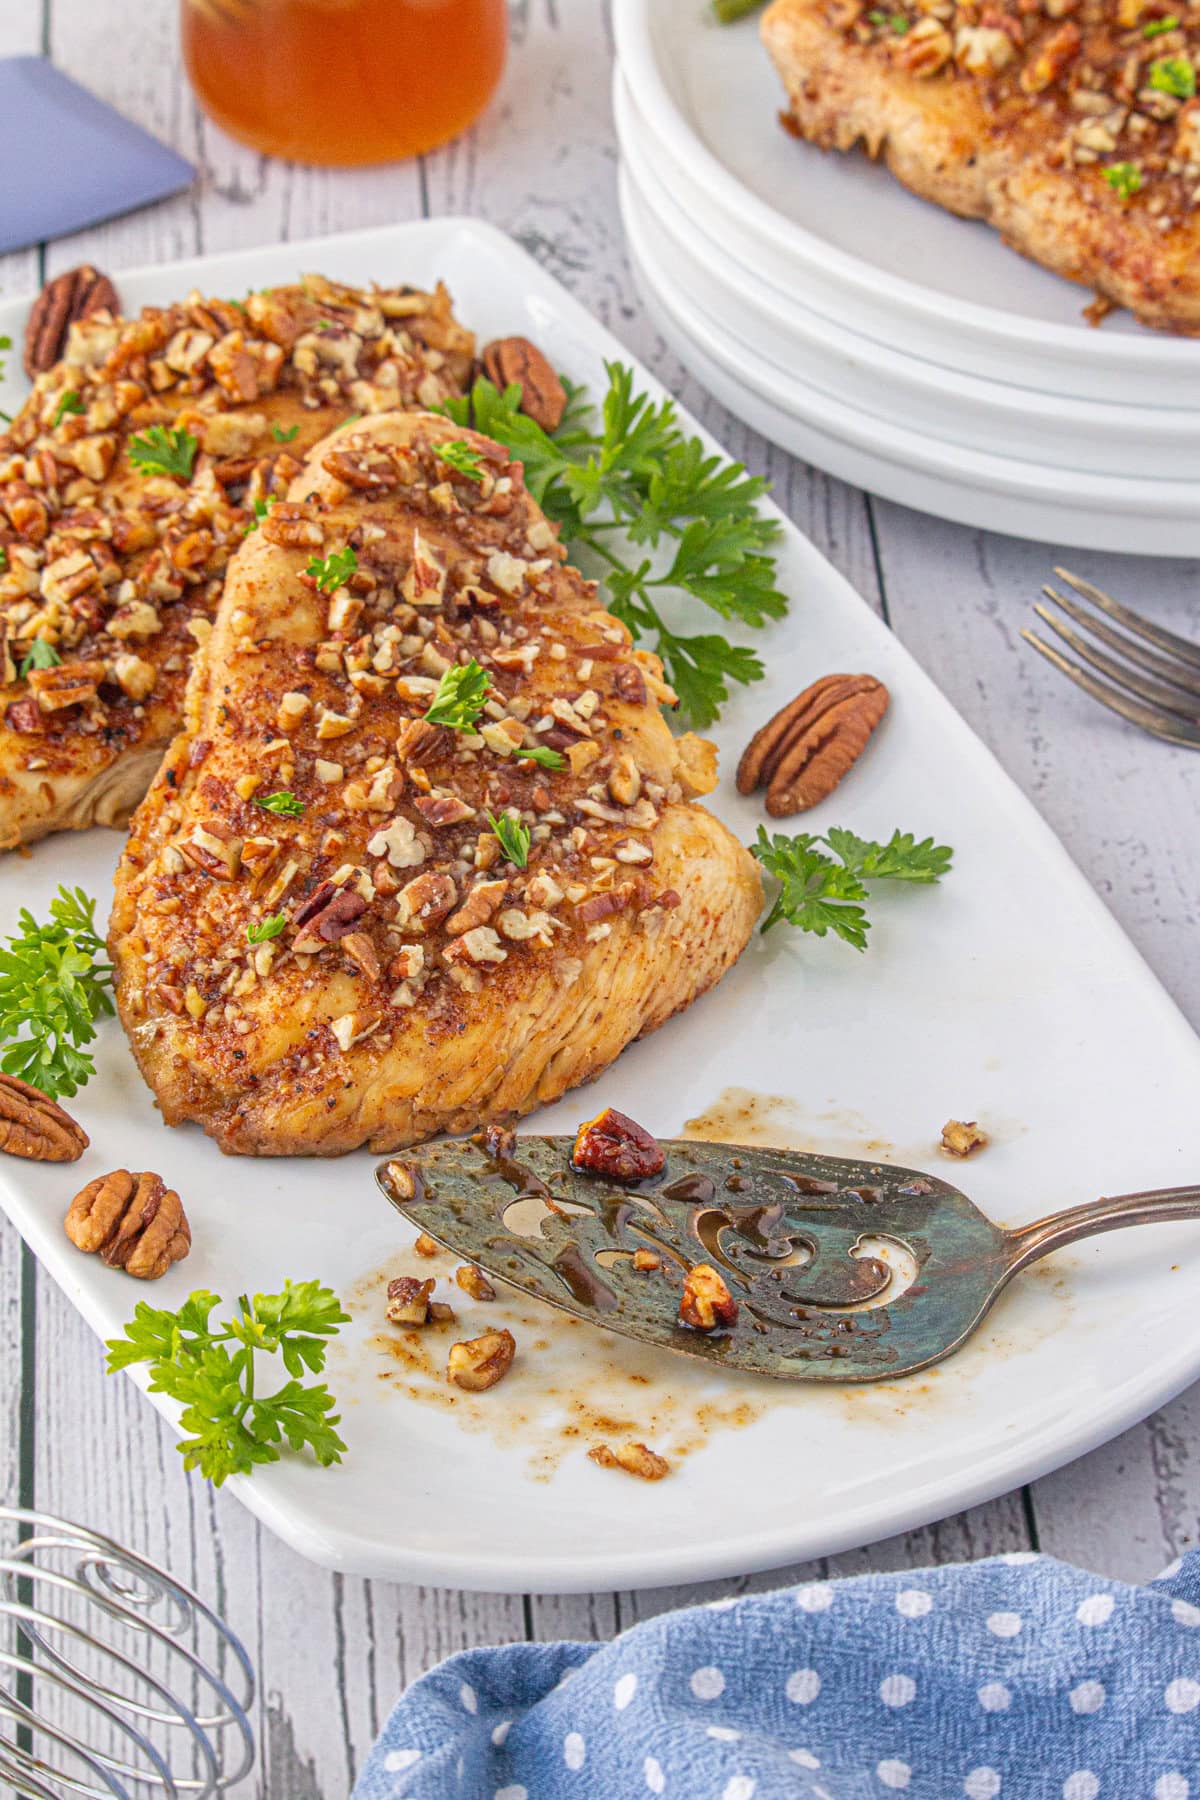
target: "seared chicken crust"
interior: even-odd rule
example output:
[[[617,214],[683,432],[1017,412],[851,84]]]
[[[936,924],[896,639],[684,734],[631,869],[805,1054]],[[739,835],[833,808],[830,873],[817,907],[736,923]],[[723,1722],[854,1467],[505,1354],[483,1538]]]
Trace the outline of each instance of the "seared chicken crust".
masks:
[[[1014,248],[1058,274],[1092,288],[1106,305],[1127,307],[1143,324],[1187,335],[1200,334],[1200,101],[1195,97],[1200,59],[1200,5],[1141,0],[908,0],[876,9],[869,0],[774,0],[763,19],[762,36],[788,92],[788,127],[824,148],[847,151],[859,143],[915,193],[963,216],[987,220]]]
[[[211,626],[229,558],[272,496],[282,496],[311,446],[349,416],[403,406],[429,406],[461,391],[470,374],[474,339],[455,321],[445,289],[429,294],[411,288],[353,289],[310,275],[299,284],[248,294],[243,302],[192,296],[175,306],[146,308],[136,320],[97,315],[73,326],[65,359],[41,376],[0,443],[0,850],[63,828],[124,824],[178,727],[191,655]],[[189,433],[198,446],[189,473],[177,476],[140,469],[130,457],[130,441],[155,426]]]
[[[121,1019],[167,1123],[198,1120],[226,1152],[267,1155],[395,1149],[431,1134],[511,1119],[601,1072],[629,1042],[661,1024],[720,978],[742,952],[762,904],[759,871],[746,849],[693,798],[716,784],[713,746],[668,732],[659,707],[674,700],[655,657],[632,647],[627,630],[599,606],[501,446],[431,415],[391,413],[348,426],[315,448],[290,490],[230,563],[222,605],[188,692],[186,723],[137,813],[117,878],[110,937]],[[424,719],[443,674],[474,659],[490,678],[490,697],[472,729],[453,729]],[[438,454],[448,438],[478,453],[455,452],[456,467]]]

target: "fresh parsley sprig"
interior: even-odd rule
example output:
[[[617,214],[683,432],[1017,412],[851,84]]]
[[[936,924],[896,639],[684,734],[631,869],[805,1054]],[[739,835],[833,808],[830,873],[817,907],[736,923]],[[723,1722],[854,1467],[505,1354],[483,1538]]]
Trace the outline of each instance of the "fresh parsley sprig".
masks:
[[[31,641],[28,653],[19,664],[17,672],[20,679],[26,679],[31,669],[45,669],[61,665],[62,658],[56,647],[46,639],[35,638]]]
[[[290,790],[281,790],[261,798],[253,797],[252,804],[275,815],[290,818],[302,816],[304,809],[304,802]]]
[[[52,421],[52,429],[58,427],[67,415],[83,415],[86,409],[78,392],[74,390],[66,390],[60,397],[55,410]]]
[[[689,721],[700,726],[710,724],[729,695],[729,684],[761,680],[764,666],[755,651],[715,633],[689,634],[676,629],[663,609],[672,594],[696,598],[725,619],[757,629],[787,610],[771,551],[779,527],[758,510],[767,484],[737,463],[726,463],[680,429],[673,400],[655,402],[635,389],[633,371],[611,362],[598,424],[577,389],[567,384],[571,404],[553,438],[518,410],[520,386],[499,390],[483,376],[475,382],[470,398],[450,400],[443,409],[457,424],[470,425],[504,445],[523,464],[527,486],[576,556],[604,573],[608,608],[658,653]],[[631,559],[619,549],[620,538],[660,555]]]
[[[95,1020],[113,1013],[111,966],[101,958],[105,947],[95,925],[95,902],[80,888],[61,888],[50,904],[50,923],[40,925],[25,908],[18,915],[19,928],[0,953],[0,1069],[31,1083],[52,1097],[73,1096],[95,1073],[94,1061],[84,1047],[96,1038]]]
[[[866,950],[870,922],[861,903],[868,898],[867,881],[892,880],[927,884],[939,881],[950,869],[953,851],[928,839],[918,842],[912,834],[896,831],[886,844],[864,839],[845,829],[831,828],[824,834],[769,835],[761,825],[751,852],[780,886],[760,929],[765,932],[781,920],[823,938],[830,931],[860,950]],[[819,847],[823,842],[833,855]]]
[[[358,560],[354,548],[348,545],[323,559],[312,557],[306,566],[305,573],[312,577],[321,592],[330,593],[343,585],[358,569]]]
[[[297,422],[285,431],[276,422],[272,427],[272,437],[277,443],[284,444],[294,441],[298,434],[299,426]]]
[[[566,765],[566,758],[555,749],[545,746],[535,746],[533,747],[523,747],[515,752],[515,761],[528,761],[552,771],[561,771]]]
[[[1185,56],[1159,58],[1150,66],[1148,84],[1151,89],[1187,101],[1196,95],[1197,83],[1195,65]]]
[[[474,446],[463,440],[447,440],[434,445],[435,453],[440,461],[444,462],[460,474],[477,483],[482,483],[484,472],[482,453]]]
[[[130,463],[140,472],[150,474],[163,474],[188,480],[191,476],[199,441],[184,427],[166,428],[160,424],[149,427],[145,433],[134,437],[130,440],[128,452]]]
[[[251,509],[253,515],[252,519],[243,529],[244,535],[250,535],[257,531],[260,525],[268,516],[271,510],[277,502],[280,496],[276,495],[268,495],[253,500]]]
[[[280,913],[268,916],[260,921],[248,923],[246,930],[247,943],[253,946],[261,945],[278,937],[286,929],[287,919],[286,914]]]
[[[1139,192],[1143,184],[1141,172],[1133,162],[1123,161],[1106,166],[1103,171],[1103,180],[1123,199],[1131,198]]]
[[[519,869],[526,868],[531,841],[531,831],[521,820],[508,813],[503,813],[497,817],[488,812],[487,817],[490,828],[499,842],[507,860]]]
[[[329,1338],[350,1318],[332,1291],[315,1281],[286,1282],[281,1294],[239,1297],[237,1315],[214,1325],[211,1314],[222,1303],[216,1294],[199,1289],[175,1312],[140,1303],[122,1336],[107,1342],[109,1373],[143,1362],[150,1364],[150,1391],[164,1393],[183,1405],[182,1424],[186,1435],[178,1445],[187,1470],[197,1469],[217,1487],[231,1474],[251,1472],[256,1465],[280,1461],[282,1440],[297,1452],[308,1448],[323,1467],[340,1461],[346,1446],[336,1431],[335,1400],[324,1384],[305,1384],[302,1376],[323,1371]],[[291,1380],[271,1394],[256,1393],[256,1356],[278,1353]]]
[[[712,0],[714,15],[719,23],[726,24],[735,22],[755,11],[763,4],[763,0]]]
[[[430,705],[424,716],[428,722],[464,732],[472,732],[483,709],[490,687],[490,677],[473,657],[467,664],[454,664],[442,674]]]

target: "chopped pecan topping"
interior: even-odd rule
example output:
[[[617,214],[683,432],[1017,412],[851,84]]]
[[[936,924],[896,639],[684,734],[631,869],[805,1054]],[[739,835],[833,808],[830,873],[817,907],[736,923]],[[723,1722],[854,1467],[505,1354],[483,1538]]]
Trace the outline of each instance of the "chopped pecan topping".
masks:
[[[964,1159],[986,1146],[989,1141],[987,1133],[980,1128],[976,1121],[962,1121],[951,1119],[942,1128],[940,1147],[945,1153],[957,1158]]]
[[[455,1269],[456,1284],[472,1298],[481,1302],[489,1302],[495,1300],[495,1288],[481,1270],[474,1264],[468,1264]]]
[[[428,1322],[431,1296],[436,1286],[434,1279],[421,1280],[412,1277],[403,1276],[390,1281],[387,1290],[386,1316],[391,1323],[413,1326],[421,1326]]]
[[[710,1264],[697,1264],[687,1272],[679,1307],[680,1323],[700,1331],[707,1332],[730,1328],[737,1322],[738,1307],[721,1275]]]
[[[300,934],[296,941],[297,949],[310,942],[317,949],[324,943],[336,943],[348,937],[367,909],[367,901],[353,888],[336,888],[332,882],[325,881],[294,911],[293,920]]]
[[[454,1344],[450,1349],[446,1375],[450,1382],[468,1391],[484,1391],[496,1385],[507,1373],[514,1359],[516,1347],[512,1333],[506,1329],[485,1333],[474,1339]]]
[[[572,1161],[576,1169],[626,1182],[645,1180],[661,1173],[665,1165],[665,1153],[650,1133],[626,1115],[613,1108],[605,1108],[602,1112],[579,1128],[572,1151]]]
[[[608,1444],[596,1445],[588,1451],[588,1458],[604,1468],[617,1468],[648,1481],[660,1480],[670,1473],[670,1465],[668,1461],[641,1443],[634,1442],[621,1445],[614,1451]]]

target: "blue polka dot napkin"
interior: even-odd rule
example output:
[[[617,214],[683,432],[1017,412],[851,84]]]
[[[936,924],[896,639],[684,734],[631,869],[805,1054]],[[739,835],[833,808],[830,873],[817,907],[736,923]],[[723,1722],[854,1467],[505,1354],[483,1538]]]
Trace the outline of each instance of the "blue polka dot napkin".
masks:
[[[942,1800],[1200,1800],[1200,1551],[1141,1588],[1105,1581],[1048,1558],[1020,1553],[969,1565],[816,1583],[667,1614],[636,1627],[610,1644],[522,1644],[459,1653],[416,1682],[395,1709],[353,1792],[357,1800],[695,1800]]]

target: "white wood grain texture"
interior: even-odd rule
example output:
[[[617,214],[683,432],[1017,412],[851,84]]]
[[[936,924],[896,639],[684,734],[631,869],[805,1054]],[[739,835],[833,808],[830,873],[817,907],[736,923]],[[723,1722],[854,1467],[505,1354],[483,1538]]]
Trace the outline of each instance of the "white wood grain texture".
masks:
[[[1200,903],[1200,756],[1150,740],[1079,693],[1020,640],[1019,632],[1056,563],[1073,569],[1169,627],[1200,641],[1200,585],[1195,564],[1062,550],[949,526],[884,502],[873,502],[890,623],[1042,812],[1189,1019],[1200,1029],[1200,967],[1193,951]],[[1200,1507],[1200,1460],[1191,1448],[1200,1411],[1200,1390],[1195,1389],[1115,1442],[1038,1483],[1031,1489],[1031,1514],[1041,1547],[1118,1577],[1143,1581],[1195,1541]],[[1047,1196],[1047,1207],[1075,1197]]]
[[[1195,774],[1184,758],[1128,736],[1050,675],[1015,639],[1025,604],[1053,560],[1043,548],[939,525],[864,497],[788,458],[731,420],[683,375],[639,313],[625,261],[615,203],[615,149],[608,112],[609,37],[602,8],[529,0],[514,7],[514,58],[497,104],[475,133],[421,165],[344,175],[275,165],[232,143],[200,118],[177,63],[172,9],[119,0],[54,0],[49,44],[57,62],[202,165],[194,193],[50,247],[50,272],[88,256],[109,268],[443,211],[474,212],[511,231],[665,379],[734,452],[773,477],[780,502],[877,610],[886,599],[892,622],[1046,814],[1195,1019],[1200,977],[1180,951],[1195,914]],[[26,1442],[39,1503],[73,1513],[159,1557],[216,1601],[245,1636],[262,1674],[263,1759],[255,1790],[270,1800],[330,1800],[341,1794],[398,1690],[441,1656],[466,1645],[532,1636],[603,1637],[641,1617],[718,1592],[870,1567],[907,1567],[1028,1545],[1028,1515],[1019,1495],[890,1542],[775,1576],[633,1595],[565,1598],[471,1596],[335,1578],[304,1563],[260,1531],[232,1500],[183,1477],[172,1439],[129,1384],[106,1381],[95,1341],[45,1280],[38,1284],[36,1435]],[[1146,1576],[1190,1539],[1200,1500],[1195,1398],[1186,1397],[1112,1446],[1037,1486],[1032,1499],[1044,1547],[1108,1572]],[[1197,624],[1192,571],[1096,557],[1084,569],[1134,599]],[[11,1396],[21,1385],[21,1259],[8,1232],[0,1256],[0,1378]],[[0,52],[39,47],[42,8],[27,1],[0,19]],[[29,254],[0,263],[0,281],[10,293],[36,285],[36,259]],[[17,1476],[9,1453],[0,1478]]]

